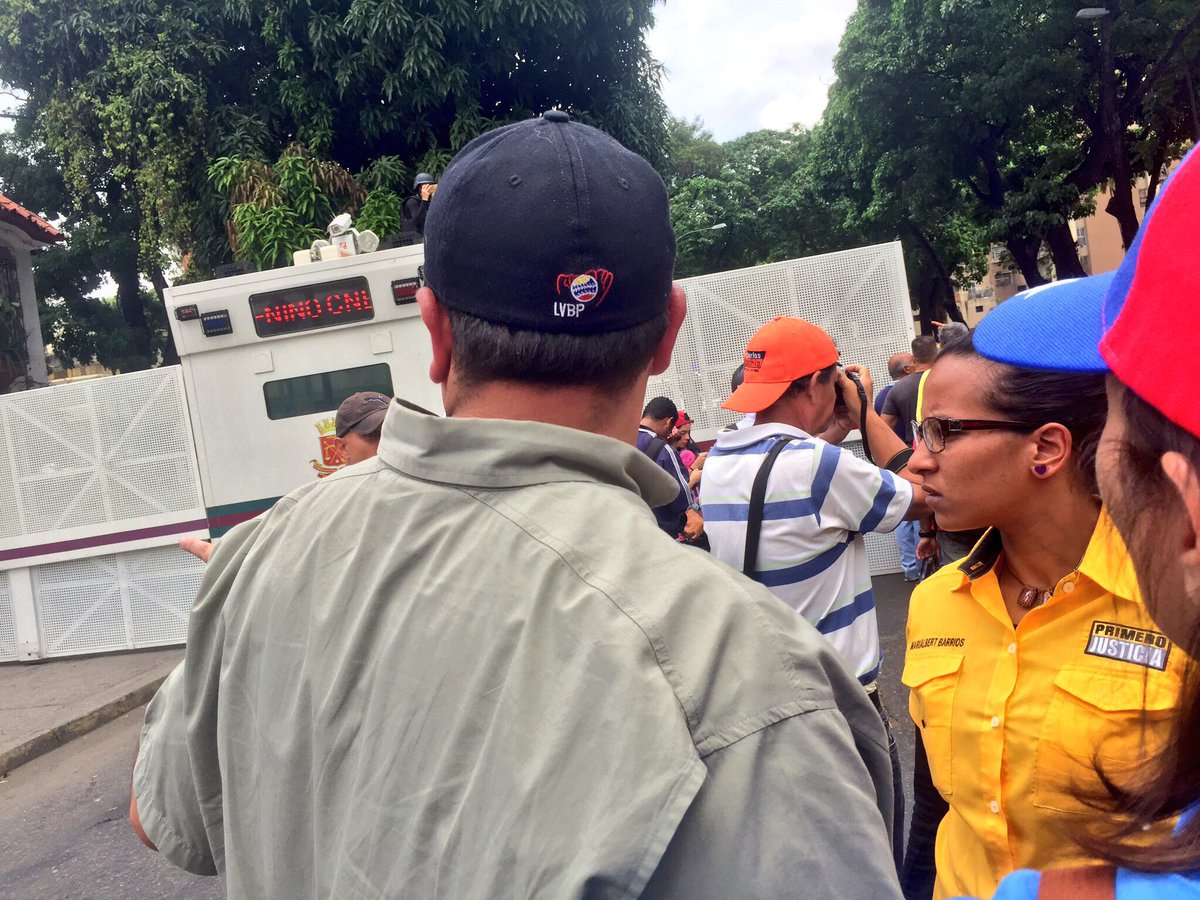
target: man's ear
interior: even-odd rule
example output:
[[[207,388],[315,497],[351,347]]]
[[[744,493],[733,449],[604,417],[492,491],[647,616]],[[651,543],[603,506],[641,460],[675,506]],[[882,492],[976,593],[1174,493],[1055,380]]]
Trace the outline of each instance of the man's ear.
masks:
[[[1185,514],[1182,547],[1172,548],[1172,552],[1180,552],[1184,571],[1184,582],[1190,596],[1200,595],[1200,475],[1187,457],[1172,450],[1161,457],[1160,464],[1165,474],[1179,494]]]
[[[660,343],[652,356],[649,371],[649,375],[659,375],[669,366],[677,336],[686,315],[686,296],[682,287],[678,283],[673,283],[668,301],[668,322],[666,330]]]
[[[448,381],[451,364],[452,335],[449,317],[446,310],[429,287],[421,287],[416,295],[422,321],[427,329],[431,338],[432,360],[429,372],[431,380],[437,384],[444,384]]]

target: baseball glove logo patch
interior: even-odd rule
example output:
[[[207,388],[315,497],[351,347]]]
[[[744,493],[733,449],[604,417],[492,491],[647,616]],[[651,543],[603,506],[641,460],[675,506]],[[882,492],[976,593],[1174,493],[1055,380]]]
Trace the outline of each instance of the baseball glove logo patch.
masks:
[[[572,299],[577,302],[586,304],[595,301],[595,307],[600,306],[612,285],[614,278],[610,271],[603,269],[592,269],[580,274],[560,274],[557,279],[555,292],[561,295],[565,288],[569,292]]]

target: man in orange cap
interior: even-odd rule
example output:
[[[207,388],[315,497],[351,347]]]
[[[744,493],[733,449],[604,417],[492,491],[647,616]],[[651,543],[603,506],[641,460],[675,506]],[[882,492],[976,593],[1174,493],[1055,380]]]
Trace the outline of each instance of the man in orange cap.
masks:
[[[886,469],[862,460],[836,445],[859,423],[864,410],[855,381],[836,369],[839,353],[828,333],[800,318],[779,317],[763,326],[748,343],[744,356],[745,379],[724,404],[725,408],[755,415],[754,425],[720,434],[705,465],[700,499],[713,554],[759,581],[816,627],[830,642],[883,714],[877,688],[881,659],[878,629],[863,532],[890,532],[904,520],[918,518],[927,512],[923,494],[905,468],[910,451],[870,405],[871,379],[866,367],[852,364],[845,369],[859,378],[866,392],[866,434],[875,459],[888,462]],[[903,822],[898,760],[892,747],[897,790],[896,822]]]

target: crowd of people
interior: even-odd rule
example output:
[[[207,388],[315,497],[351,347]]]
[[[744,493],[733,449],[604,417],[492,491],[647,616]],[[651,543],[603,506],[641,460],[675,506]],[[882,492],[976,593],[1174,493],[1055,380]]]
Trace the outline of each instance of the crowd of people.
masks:
[[[141,839],[190,872],[224,874],[230,897],[539,897],[1200,898],[1200,772],[1194,750],[1200,698],[1200,410],[1185,352],[1200,331],[1199,280],[1183,243],[1200,215],[1200,156],[1190,155],[1164,186],[1118,273],[1054,284],[1002,305],[973,333],[951,324],[888,361],[892,384],[877,397],[867,368],[843,361],[828,333],[795,316],[767,321],[748,342],[724,407],[743,415],[705,452],[692,441],[693,419],[666,396],[644,401],[648,379],[668,366],[687,300],[672,278],[675,245],[664,186],[648,164],[603,134],[554,111],[476,138],[449,165],[425,225],[426,283],[418,297],[446,417],[356,394],[338,412],[338,436],[366,449],[338,474],[289,494],[264,516],[231,529],[212,554],[190,622],[187,657],[149,705],[134,774],[130,818]],[[902,763],[878,687],[883,661],[863,534],[895,531],[911,596],[902,673],[917,739],[912,824],[905,843]],[[840,445],[857,428],[867,460]]]

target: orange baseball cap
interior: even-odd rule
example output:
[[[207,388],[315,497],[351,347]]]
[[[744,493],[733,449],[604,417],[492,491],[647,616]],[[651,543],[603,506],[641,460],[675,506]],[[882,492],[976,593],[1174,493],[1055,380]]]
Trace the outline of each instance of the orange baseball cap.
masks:
[[[744,356],[744,381],[722,406],[727,409],[748,413],[762,411],[777,401],[793,381],[831,366],[837,362],[839,353],[832,339],[824,330],[802,319],[790,317],[777,317],[759,329],[747,345]]]

